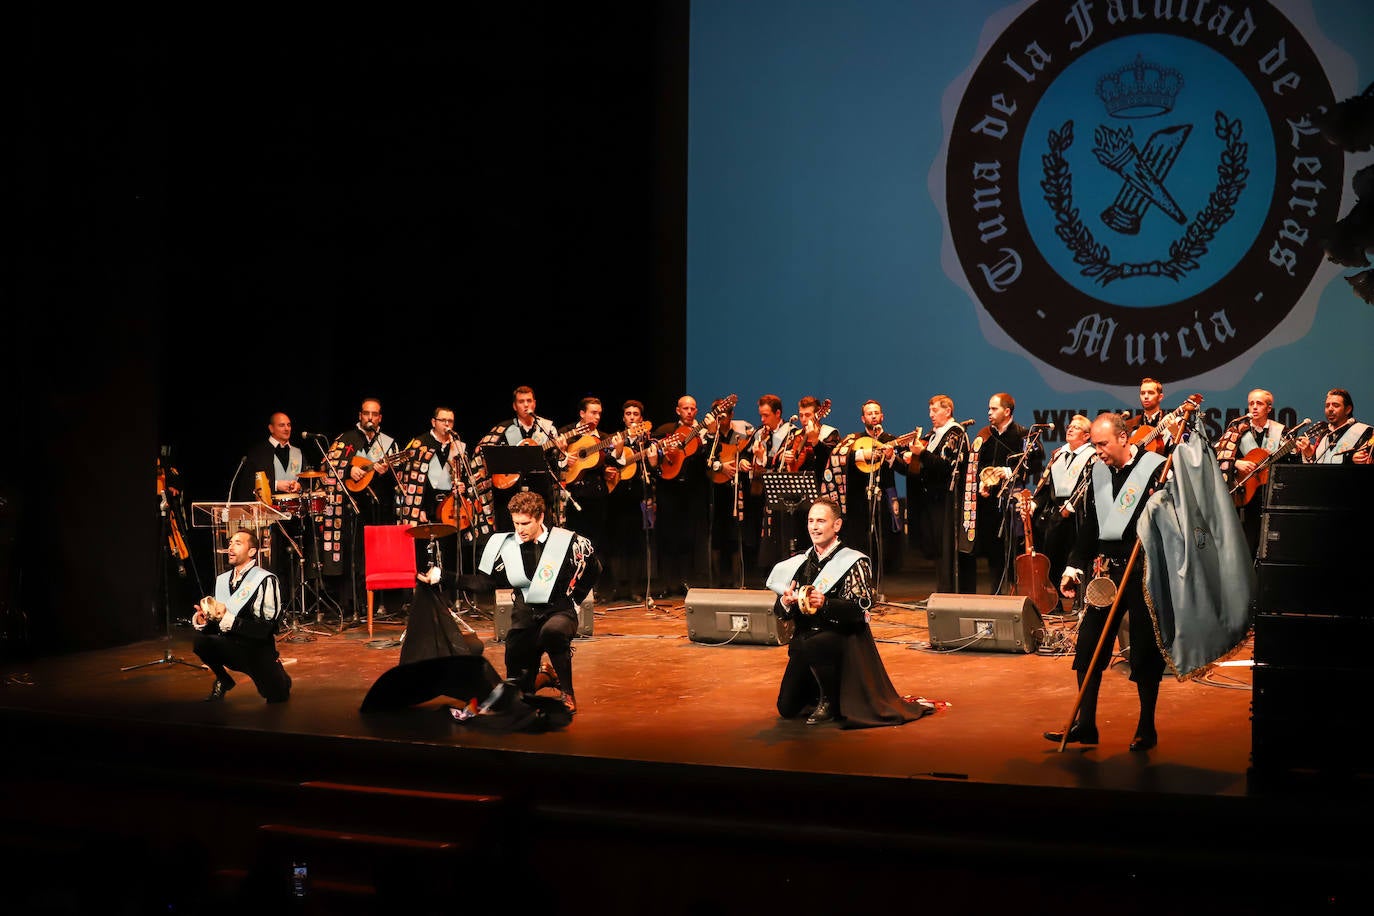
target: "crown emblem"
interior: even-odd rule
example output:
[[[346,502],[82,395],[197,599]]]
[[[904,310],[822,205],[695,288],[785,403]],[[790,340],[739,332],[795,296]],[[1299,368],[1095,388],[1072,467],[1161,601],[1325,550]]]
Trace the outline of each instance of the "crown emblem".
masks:
[[[1097,92],[1110,116],[1123,118],[1142,118],[1155,116],[1171,111],[1184,82],[1181,72],[1172,68],[1146,61],[1138,54],[1135,61],[1117,70],[1099,77]]]

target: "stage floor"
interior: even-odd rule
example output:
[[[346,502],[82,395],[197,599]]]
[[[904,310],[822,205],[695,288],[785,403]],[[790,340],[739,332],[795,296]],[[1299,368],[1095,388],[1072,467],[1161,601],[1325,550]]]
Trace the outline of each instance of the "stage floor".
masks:
[[[783,646],[697,642],[688,638],[685,599],[596,608],[592,637],[575,640],[574,672],[579,709],[572,727],[552,734],[477,735],[451,720],[441,700],[428,705],[435,715],[359,715],[359,703],[375,680],[399,661],[399,647],[370,648],[366,626],[340,629],[338,619],[310,623],[322,635],[286,636],[278,645],[294,683],[291,701],[278,707],[264,704],[246,677],[219,705],[201,702],[212,681],[207,671],[176,663],[123,670],[168,655],[195,663],[189,628],[175,627],[170,643],[161,639],[105,650],[38,660],[8,670],[0,705],[191,725],[511,750],[656,762],[906,778],[952,778],[980,783],[1208,795],[1245,795],[1250,743],[1248,643],[1205,679],[1186,682],[1165,679],[1157,716],[1160,745],[1147,753],[1129,753],[1138,708],[1127,665],[1119,654],[1104,679],[1099,706],[1100,745],[1059,748],[1041,736],[1062,726],[1072,711],[1076,690],[1068,655],[930,648],[925,611],[911,607],[928,596],[910,591],[916,577],[890,577],[871,628],[897,691],[934,702],[937,714],[902,727],[850,731],[778,719],[773,704],[787,652]],[[493,620],[472,614],[465,618],[487,643],[486,657],[503,673],[503,645],[494,640]],[[1059,645],[1072,645],[1073,619],[1047,618],[1045,627]],[[377,621],[375,642],[394,642],[404,634],[404,623]]]
[[[371,641],[365,627],[341,628],[337,619],[311,623],[320,635],[288,634],[278,644],[294,683],[290,702],[268,706],[244,677],[222,703],[202,703],[212,677],[193,663],[190,629],[176,626],[171,638],[5,666],[0,712],[25,749],[8,762],[34,780],[28,757],[45,779],[72,781],[73,759],[84,753],[117,767],[198,772],[206,782],[263,773],[298,786],[320,779],[441,792],[525,793],[526,809],[565,822],[627,817],[658,840],[668,821],[715,838],[765,829],[776,820],[843,846],[902,845],[921,850],[976,848],[1006,874],[1034,874],[1045,858],[1069,854],[1132,862],[1118,867],[1136,874],[1145,848],[1163,875],[1209,856],[1247,871],[1281,863],[1294,874],[1322,874],[1324,893],[1368,855],[1369,843],[1332,846],[1351,807],[1337,800],[1257,795],[1249,783],[1251,674],[1248,642],[1205,678],[1186,682],[1165,678],[1157,715],[1159,746],[1146,753],[1129,752],[1138,707],[1126,663],[1115,663],[1104,678],[1098,717],[1101,745],[1059,748],[1041,735],[1064,725],[1077,695],[1068,654],[932,649],[923,602],[930,593],[928,570],[888,577],[871,627],[897,691],[933,702],[936,713],[901,727],[848,731],[778,719],[773,704],[787,649],[757,644],[709,644],[688,639],[685,599],[595,608],[593,636],[575,641],[576,718],[566,730],[534,734],[478,733],[455,721],[443,699],[392,713],[362,715],[358,707],[371,685],[398,661],[404,622],[378,621]],[[502,646],[486,613],[464,616],[486,641],[486,657],[503,673]],[[1073,618],[1047,618],[1045,641],[1067,651],[1073,637]]]

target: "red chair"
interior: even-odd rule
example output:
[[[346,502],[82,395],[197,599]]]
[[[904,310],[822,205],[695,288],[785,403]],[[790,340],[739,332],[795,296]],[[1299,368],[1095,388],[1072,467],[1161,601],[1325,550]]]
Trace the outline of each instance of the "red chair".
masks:
[[[416,585],[417,566],[415,540],[408,535],[410,527],[403,525],[364,526],[365,572],[365,584],[367,592],[367,618],[369,640],[373,635],[374,592],[378,590],[395,589],[413,589]]]

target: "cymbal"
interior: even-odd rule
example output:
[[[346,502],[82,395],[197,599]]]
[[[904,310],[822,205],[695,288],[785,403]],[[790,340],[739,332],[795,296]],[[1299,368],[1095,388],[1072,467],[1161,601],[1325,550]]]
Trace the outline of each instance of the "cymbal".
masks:
[[[323,471],[314,470],[310,471],[305,471],[297,474],[297,479],[308,479],[323,478],[325,475]]]
[[[456,534],[458,530],[455,526],[435,523],[413,526],[407,532],[410,537],[418,539],[423,538],[435,538],[444,537]]]

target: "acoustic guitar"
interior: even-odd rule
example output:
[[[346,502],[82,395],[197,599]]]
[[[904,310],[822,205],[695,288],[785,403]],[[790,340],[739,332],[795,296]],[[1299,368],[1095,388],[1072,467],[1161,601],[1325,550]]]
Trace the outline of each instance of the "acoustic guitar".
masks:
[[[651,440],[639,449],[629,453],[625,445],[619,446],[617,450],[617,457],[624,457],[624,464],[618,467],[618,473],[608,479],[607,486],[608,493],[614,490],[620,481],[631,479],[638,471],[638,464],[645,456],[659,447],[659,442]],[[626,439],[647,435],[652,430],[652,424],[648,421],[643,421],[625,430]]]
[[[569,434],[580,436],[569,445],[567,452],[568,464],[562,476],[565,486],[580,478],[584,472],[599,467],[603,462],[603,453],[612,449],[613,436],[601,438],[591,435],[592,429],[589,425],[579,425]],[[648,431],[648,423],[641,423],[635,427],[641,435]]]
[[[578,424],[566,434],[570,441],[565,452],[568,458],[568,463],[560,476],[564,485],[570,484],[579,478],[583,472],[599,466],[601,462],[601,453],[609,447],[610,437],[602,438],[592,435],[594,428],[589,424]]]
[[[748,438],[732,443],[718,442],[716,461],[720,464],[720,468],[711,471],[711,478],[714,483],[723,484],[731,482],[734,475],[724,468],[728,464],[733,463],[738,464],[740,453],[747,444]]]
[[[468,486],[466,494],[459,496],[455,490],[443,501],[438,510],[440,523],[452,526],[464,531],[471,527],[476,516],[479,495],[492,487],[490,481],[483,480],[477,483],[477,492],[478,496],[474,496],[472,488]]]
[[[365,472],[359,480],[354,481],[349,474],[344,476],[343,481],[345,486],[350,492],[359,493],[369,486],[375,475],[375,466],[378,462],[359,454],[354,454],[350,460],[350,467],[362,468]],[[396,465],[413,457],[422,450],[417,446],[412,446],[384,456],[384,460],[388,467],[394,469]]]
[[[1058,614],[1062,608],[1057,589],[1049,582],[1050,562],[1048,556],[1035,552],[1031,514],[1031,490],[1023,489],[1016,494],[1024,530],[1025,543],[1024,552],[1016,558],[1014,594],[1029,598],[1042,615]]]
[[[680,471],[686,458],[696,453],[701,441],[695,434],[704,424],[699,419],[690,424],[680,424],[677,430],[661,442],[666,448],[659,465],[660,475],[665,479],[674,479]],[[722,421],[725,414],[732,412],[738,401],[737,395],[732,394],[712,404],[710,414],[716,416],[718,423]]]
[[[1238,507],[1243,507],[1253,500],[1260,487],[1268,483],[1270,474],[1270,466],[1290,454],[1296,447],[1297,439],[1301,437],[1294,432],[1307,424],[1299,424],[1294,430],[1290,430],[1272,454],[1261,446],[1253,449],[1240,459],[1254,463],[1256,467],[1236,484],[1232,494],[1234,504]]]
[[[1204,397],[1199,393],[1194,393],[1176,410],[1163,416],[1157,426],[1142,424],[1130,433],[1129,443],[1141,449],[1161,453],[1166,446],[1162,437],[1165,432],[1169,432],[1174,441],[1178,440],[1184,417],[1201,406]]]
[[[923,435],[923,428],[917,427],[912,431],[887,442],[883,442],[874,437],[864,436],[857,438],[851,446],[852,459],[856,467],[864,473],[871,474],[884,462],[887,452],[903,448]]]
[[[517,483],[521,475],[517,473],[493,473],[490,478],[494,486],[499,489],[509,489]],[[530,438],[523,439],[516,445],[521,446],[537,446],[542,447],[546,442],[551,441],[542,427],[535,427],[535,435]]]
[[[827,398],[817,407],[813,418],[815,422],[814,430],[803,428],[801,432],[801,444],[793,452],[791,459],[784,463],[788,472],[795,473],[799,472],[805,464],[818,440],[821,420],[829,414],[832,404],[831,399]],[[818,438],[814,442],[812,438],[813,434]]]

